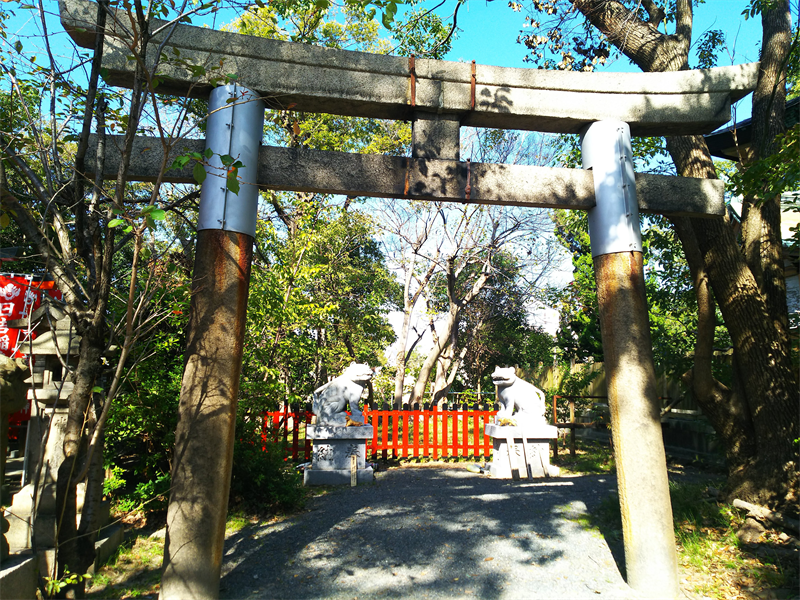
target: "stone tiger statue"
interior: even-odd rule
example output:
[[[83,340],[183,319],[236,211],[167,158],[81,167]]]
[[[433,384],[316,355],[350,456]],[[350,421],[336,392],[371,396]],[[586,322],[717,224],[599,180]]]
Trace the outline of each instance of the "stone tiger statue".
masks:
[[[530,425],[545,425],[545,394],[533,385],[517,377],[515,367],[504,368],[496,367],[492,375],[492,381],[497,388],[499,401],[501,407],[496,416],[495,423],[499,425],[525,426]]]

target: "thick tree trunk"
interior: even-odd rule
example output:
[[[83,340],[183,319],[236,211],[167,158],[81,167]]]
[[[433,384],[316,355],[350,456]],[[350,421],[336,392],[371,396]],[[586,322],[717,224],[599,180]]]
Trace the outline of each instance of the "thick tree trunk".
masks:
[[[729,481],[729,493],[760,503],[797,498],[796,457],[792,441],[800,437],[797,409],[797,380],[791,366],[786,324],[787,316],[784,279],[780,257],[780,211],[778,198],[767,198],[757,205],[746,198],[743,230],[745,253],[740,250],[733,228],[723,219],[692,219],[691,224],[709,281],[732,339],[736,361],[746,367],[737,373],[742,385],[735,405],[729,405],[730,416],[709,416],[716,426],[738,428],[743,439],[733,443],[734,434],[721,436],[735,445],[726,450],[740,460],[755,450],[755,455],[742,466],[735,465]],[[690,0],[677,0],[676,5],[676,34],[664,35],[618,2],[602,0],[574,0],[574,6],[644,71],[667,71],[686,68],[692,25],[692,8]],[[762,14],[763,40],[761,71],[754,99],[753,128],[756,157],[773,151],[774,135],[781,130],[785,95],[785,66],[790,34],[790,25],[787,0],[780,0]],[[667,139],[667,147],[681,176],[716,177],[704,139],[698,135]],[[722,409],[726,394],[704,376],[701,356],[696,390],[721,396],[702,399],[701,406]],[[748,417],[753,429],[747,427]]]
[[[762,44],[761,65],[757,87],[753,95],[751,157],[756,159],[765,157],[777,151],[776,136],[785,132],[786,62],[791,44],[791,27],[788,0],[779,0],[772,9],[762,13]],[[766,305],[770,320],[787,355],[790,351],[785,280],[783,273],[780,196],[772,196],[767,198],[749,197],[743,200],[742,231],[745,259],[757,282]]]
[[[91,325],[83,331],[78,365],[75,375],[75,386],[70,398],[64,445],[64,459],[58,469],[56,488],[58,559],[58,576],[62,576],[66,566],[72,573],[85,574],[94,561],[95,556],[94,543],[97,532],[87,531],[87,535],[78,537],[77,522],[76,490],[90,431],[89,423],[93,391],[101,363],[100,359],[105,346],[104,329],[102,325]],[[62,590],[62,596],[69,598],[84,597],[85,581]]]
[[[394,401],[395,405],[402,405],[405,379],[406,357],[406,347],[408,339],[408,333],[410,326],[412,308],[406,306],[404,310],[403,323],[398,336],[398,345],[399,347],[396,358],[396,369],[395,382]]]
[[[692,369],[682,377],[705,416],[709,419],[715,431],[720,437],[725,450],[729,472],[736,472],[751,460],[756,453],[755,436],[749,408],[735,388],[731,389],[714,378],[712,372],[713,349],[716,324],[715,305],[704,263],[690,219],[680,216],[671,220],[683,247],[692,276],[698,307],[698,328]]]

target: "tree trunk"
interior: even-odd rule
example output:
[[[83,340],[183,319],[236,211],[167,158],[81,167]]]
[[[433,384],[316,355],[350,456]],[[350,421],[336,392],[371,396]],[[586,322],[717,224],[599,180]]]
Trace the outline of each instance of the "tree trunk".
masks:
[[[715,305],[704,263],[690,219],[677,216],[672,222],[682,244],[692,276],[694,288],[698,304],[698,328],[692,369],[682,377],[703,412],[720,438],[724,447],[729,471],[735,472],[748,462],[756,453],[753,425],[749,409],[740,393],[735,389],[730,389],[713,377],[712,368],[714,338],[716,326]]]
[[[448,344],[452,330],[456,326],[458,317],[457,312],[451,309],[448,313],[444,326],[444,330],[427,357],[423,364],[414,386],[409,403],[421,402],[424,395],[427,384],[431,376],[433,369],[436,365],[439,358]]]
[[[779,198],[767,198],[759,205],[745,198],[744,233],[745,255],[740,249],[731,226],[722,219],[691,219],[691,225],[709,281],[731,337],[736,360],[747,367],[738,371],[741,383],[740,396],[727,417],[710,417],[717,427],[745,427],[737,433],[743,439],[733,443],[734,434],[721,436],[735,445],[726,451],[741,460],[755,448],[755,455],[730,475],[729,494],[760,503],[797,498],[796,459],[792,441],[798,438],[797,385],[789,354],[785,285],[780,257],[780,219]],[[686,68],[692,25],[692,8],[690,0],[677,0],[676,5],[676,33],[671,36],[663,34],[619,3],[600,0],[574,0],[574,6],[615,45],[645,71],[666,71]],[[753,108],[753,134],[756,158],[772,151],[775,136],[782,128],[785,93],[785,67],[790,35],[790,23],[787,0],[780,0],[762,15],[763,40],[762,63]],[[698,135],[667,139],[667,147],[681,176],[716,177],[704,139]],[[726,394],[703,375],[701,356],[696,390],[721,396],[700,401],[701,406],[722,408]],[[747,428],[748,416],[753,430]]]
[[[402,327],[398,336],[398,342],[399,347],[396,359],[396,367],[394,401],[395,405],[401,405],[403,400],[404,382],[406,363],[406,347],[410,325],[411,315],[411,310],[406,306],[404,310],[403,321]]]
[[[105,345],[102,325],[91,325],[83,331],[78,365],[75,375],[75,386],[69,400],[69,409],[64,444],[64,459],[58,469],[56,488],[58,577],[63,576],[65,568],[80,575],[85,574],[94,561],[95,555],[94,544],[96,532],[89,531],[87,535],[78,537],[76,495],[78,476],[82,470],[81,464],[88,440],[88,416],[92,408],[92,392],[101,363],[100,359]],[[86,583],[82,581],[75,585],[64,588],[61,593],[61,597],[72,598],[83,597]]]

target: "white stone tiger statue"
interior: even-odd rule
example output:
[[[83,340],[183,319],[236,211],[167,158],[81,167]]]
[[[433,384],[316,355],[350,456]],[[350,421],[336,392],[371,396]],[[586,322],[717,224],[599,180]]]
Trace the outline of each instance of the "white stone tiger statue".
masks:
[[[374,373],[368,364],[359,364],[354,362],[346,368],[343,374],[315,390],[313,394],[312,410],[317,417],[317,425],[348,426],[358,426],[363,425],[363,415],[358,406],[364,388],[369,386]],[[349,405],[352,416],[348,419],[345,411]]]
[[[496,367],[492,375],[493,382],[497,388],[500,407],[495,419],[497,425],[525,426],[538,425],[546,425],[545,415],[545,394],[533,385],[517,377],[515,367],[504,368]]]

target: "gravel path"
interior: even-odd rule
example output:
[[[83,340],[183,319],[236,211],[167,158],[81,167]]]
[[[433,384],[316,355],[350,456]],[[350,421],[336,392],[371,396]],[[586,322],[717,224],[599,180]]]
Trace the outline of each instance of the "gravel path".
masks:
[[[589,525],[591,511],[617,488],[615,476],[601,475],[518,482],[496,480],[461,469],[406,467],[378,473],[374,484],[355,488],[339,487],[311,501],[307,511],[278,523],[251,525],[227,537],[220,598],[298,599],[411,598],[551,599],[556,598],[636,598],[624,582],[607,540]],[[621,547],[614,550],[621,563]]]

